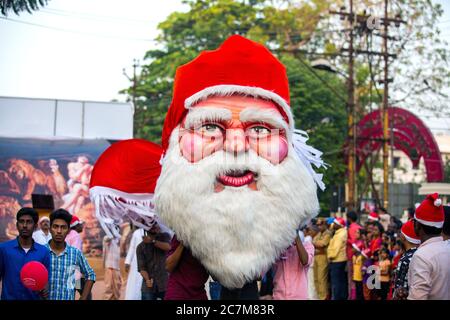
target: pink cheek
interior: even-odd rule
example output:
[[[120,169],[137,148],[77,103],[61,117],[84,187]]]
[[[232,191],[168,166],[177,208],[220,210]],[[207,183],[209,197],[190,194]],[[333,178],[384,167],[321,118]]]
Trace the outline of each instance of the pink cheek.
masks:
[[[286,139],[283,137],[271,137],[265,141],[259,142],[257,146],[253,143],[253,148],[257,151],[258,155],[264,158],[269,161],[273,164],[278,164],[283,161],[286,157],[288,153],[288,145]]]
[[[184,133],[180,139],[180,150],[184,158],[191,162],[197,162],[210,155],[216,151],[221,149],[222,142],[218,139],[213,140],[209,138],[203,138],[197,134],[193,133]]]
[[[181,136],[179,145],[181,150],[182,156],[186,159],[191,162],[196,162],[202,159],[202,155],[203,143],[202,139],[196,135],[191,133],[186,133]]]

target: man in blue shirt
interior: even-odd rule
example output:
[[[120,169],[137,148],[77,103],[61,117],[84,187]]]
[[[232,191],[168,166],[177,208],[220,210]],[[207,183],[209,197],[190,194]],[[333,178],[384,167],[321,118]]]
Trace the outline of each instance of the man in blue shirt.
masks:
[[[17,238],[0,244],[0,280],[2,280],[2,287],[1,300],[37,300],[45,296],[44,291],[40,292],[35,292],[25,287],[22,283],[20,277],[20,273],[23,266],[30,261],[37,261],[41,263],[46,267],[50,275],[50,253],[47,247],[34,242],[32,236],[38,221],[38,215],[37,211],[31,208],[21,208],[16,215],[16,224],[19,234]]]
[[[75,284],[77,273],[76,271],[80,271],[85,276],[86,280],[80,299],[81,300],[86,300],[91,292],[94,283],[96,279],[95,273],[88,263],[86,259],[83,255],[80,250],[67,244],[65,239],[70,230],[70,224],[72,217],[69,212],[63,209],[59,209],[51,213],[50,218],[50,229],[52,238],[47,245],[50,252],[51,271],[49,277],[49,300],[75,300]]]

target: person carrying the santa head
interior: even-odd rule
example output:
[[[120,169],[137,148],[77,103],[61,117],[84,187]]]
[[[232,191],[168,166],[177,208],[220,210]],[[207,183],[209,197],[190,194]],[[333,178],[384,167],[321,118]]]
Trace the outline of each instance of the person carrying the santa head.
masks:
[[[319,210],[316,184],[323,189],[322,176],[314,172],[312,164],[318,167],[322,166],[321,153],[305,144],[307,137],[296,129],[290,104],[289,85],[285,67],[269,50],[262,45],[237,35],[232,35],[216,50],[202,52],[198,57],[177,69],[174,83],[173,98],[164,123],[162,139],[164,155],[161,161],[162,167],[155,191],[156,211],[161,218],[176,234],[179,247],[201,263],[207,272],[222,285],[222,297],[237,299],[258,299],[258,289],[256,282],[270,267],[284,250],[291,245],[297,235],[296,228],[315,216]]]
[[[444,211],[442,201],[436,192],[435,194],[428,195],[416,210],[414,218],[414,230],[421,240],[421,244],[412,258],[409,269],[408,276],[409,289],[408,300],[450,300],[450,246],[443,239],[441,235],[442,229],[444,222]]]
[[[410,263],[413,256],[417,249],[420,244],[420,240],[419,236],[415,233],[414,228],[414,221],[411,219],[402,226],[400,236],[400,240],[403,244],[405,251],[401,257],[396,268],[394,272],[394,285],[393,300],[403,300],[407,298],[409,289],[407,277]]]

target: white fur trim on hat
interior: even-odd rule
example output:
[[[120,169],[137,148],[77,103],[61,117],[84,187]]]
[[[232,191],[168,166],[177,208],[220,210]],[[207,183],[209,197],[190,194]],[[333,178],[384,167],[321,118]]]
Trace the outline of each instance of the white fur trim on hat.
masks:
[[[444,224],[444,221],[435,221],[437,222],[422,220],[423,219],[418,219],[416,215],[414,215],[414,219],[421,223],[421,224],[437,228],[442,228]]]
[[[408,242],[415,244],[420,244],[421,242],[421,240],[420,239],[416,239],[408,236],[403,232],[401,232]]]
[[[236,93],[240,93],[248,96],[257,97],[270,100],[274,102],[280,106],[283,110],[288,118],[288,125],[291,132],[288,134],[292,134],[294,127],[294,122],[292,113],[290,107],[285,100],[280,96],[272,91],[267,90],[257,87],[234,85],[217,85],[215,86],[208,87],[200,91],[189,97],[185,101],[185,108],[189,108],[193,106],[197,103],[211,96],[228,96],[232,95]]]
[[[379,221],[379,218],[376,218],[369,215],[368,218],[369,220],[378,221]]]
[[[353,242],[352,246],[354,249],[360,252],[363,251],[359,248],[358,247],[355,242],[354,244]]]
[[[344,227],[344,224],[343,226],[340,222],[339,224],[339,221],[336,219],[332,222],[342,227]]]

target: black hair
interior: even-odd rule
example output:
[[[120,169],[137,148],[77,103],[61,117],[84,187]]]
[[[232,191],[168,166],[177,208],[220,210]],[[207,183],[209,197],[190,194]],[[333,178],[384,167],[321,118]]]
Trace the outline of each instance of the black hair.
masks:
[[[52,225],[54,220],[59,219],[61,219],[64,220],[67,224],[69,228],[72,219],[72,215],[67,211],[63,209],[57,209],[50,214],[50,225]]]
[[[380,236],[385,232],[384,228],[380,222],[376,221],[374,224],[374,226],[375,226],[379,229],[380,235]]]
[[[395,244],[398,246],[404,251],[406,250],[406,248],[404,244],[401,240],[397,240]]]
[[[387,213],[389,212],[383,207],[379,207],[379,210],[386,214]]]
[[[383,246],[379,251],[380,251],[379,253],[381,254],[383,252],[387,254],[389,259],[390,257],[390,253],[388,248]]]
[[[357,220],[357,216],[356,212],[352,211],[349,211],[347,214],[347,218],[352,222],[356,222]]]
[[[442,228],[438,228],[431,226],[425,225],[416,220],[416,223],[419,223],[423,231],[426,235],[440,235],[442,232]]]
[[[408,213],[408,218],[410,219],[414,217],[415,209],[412,207],[410,207],[407,209]]]
[[[450,236],[450,206],[443,206],[444,209],[445,219],[442,231],[444,234]]]
[[[31,216],[34,222],[34,224],[37,224],[39,217],[38,213],[35,209],[28,207],[23,207],[17,212],[16,217],[17,222],[22,216],[27,215]]]

